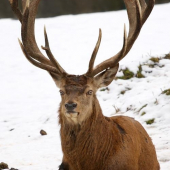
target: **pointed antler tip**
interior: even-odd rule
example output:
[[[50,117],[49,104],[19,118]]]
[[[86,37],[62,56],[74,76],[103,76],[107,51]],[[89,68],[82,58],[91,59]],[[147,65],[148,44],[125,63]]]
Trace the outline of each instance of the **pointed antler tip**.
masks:
[[[26,3],[26,8],[29,8],[30,2],[30,0],[27,0]]]
[[[124,35],[126,39],[127,37],[127,33],[126,28],[126,24],[124,24]]]
[[[126,33],[126,24],[124,24],[124,30]]]
[[[102,36],[102,31],[100,27],[99,29],[99,33],[100,39]]]
[[[44,50],[47,49],[43,46],[40,47]]]
[[[21,48],[24,54],[25,55],[26,55],[24,49],[24,47],[20,39],[18,37],[18,41]]]
[[[18,37],[18,41],[21,46],[22,42],[21,41]]]
[[[46,38],[47,36],[46,26],[44,24],[44,34]]]
[[[46,51],[50,49],[47,47],[41,46],[42,49]]]

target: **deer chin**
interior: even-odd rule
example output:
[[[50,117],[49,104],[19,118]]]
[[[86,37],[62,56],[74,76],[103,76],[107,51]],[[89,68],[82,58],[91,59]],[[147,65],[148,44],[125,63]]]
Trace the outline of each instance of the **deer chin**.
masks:
[[[79,112],[71,111],[73,112],[67,112],[65,113],[66,117],[73,119],[74,119],[78,118]]]
[[[65,115],[68,121],[69,122],[74,124],[78,124],[78,120],[79,112],[66,112]]]

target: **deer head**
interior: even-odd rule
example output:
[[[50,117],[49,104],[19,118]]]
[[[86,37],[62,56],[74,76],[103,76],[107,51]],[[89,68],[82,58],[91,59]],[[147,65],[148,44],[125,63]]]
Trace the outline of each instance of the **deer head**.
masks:
[[[138,36],[143,25],[144,24],[153,8],[155,0],[151,0],[147,3],[143,0],[124,0],[125,4],[126,4],[129,21],[129,32],[127,36],[126,30],[126,26],[124,26],[123,43],[122,49],[118,53],[112,57],[104,61],[98,65],[94,67],[95,60],[100,44],[102,35],[101,28],[99,31],[99,35],[98,40],[95,47],[90,60],[88,69],[86,73],[80,76],[68,74],[60,65],[54,57],[50,49],[47,33],[44,27],[45,45],[42,49],[45,50],[48,57],[48,59],[42,54],[38,47],[35,39],[34,30],[35,17],[37,12],[38,5],[41,0],[23,0],[23,12],[20,11],[18,7],[18,0],[9,0],[12,8],[14,12],[17,16],[20,21],[22,26],[21,33],[22,39],[22,43],[19,39],[19,43],[24,54],[28,60],[34,65],[49,72],[55,83],[60,90],[61,97],[62,99],[61,103],[60,110],[63,115],[69,122],[76,123],[80,123],[88,118],[92,112],[95,100],[97,100],[95,94],[97,90],[102,87],[108,86],[113,80],[118,70],[119,66],[119,61],[123,59],[130,50]]]

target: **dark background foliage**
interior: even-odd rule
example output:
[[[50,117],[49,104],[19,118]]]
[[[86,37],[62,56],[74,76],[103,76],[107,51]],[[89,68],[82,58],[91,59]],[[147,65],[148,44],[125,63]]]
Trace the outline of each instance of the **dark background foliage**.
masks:
[[[60,15],[71,14],[76,14],[85,13],[98,12],[109,11],[123,9],[125,8],[123,0],[41,0],[41,1],[38,12],[38,17],[51,17]],[[13,18],[15,17],[11,10],[8,0],[0,0],[0,18]],[[156,3],[163,3],[170,2],[170,0],[156,0]]]

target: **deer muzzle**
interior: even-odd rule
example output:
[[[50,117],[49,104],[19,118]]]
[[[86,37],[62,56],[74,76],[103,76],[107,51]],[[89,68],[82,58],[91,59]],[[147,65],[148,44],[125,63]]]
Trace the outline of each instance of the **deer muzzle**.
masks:
[[[73,110],[77,107],[77,104],[75,103],[67,103],[66,102],[65,107],[67,111],[67,113],[78,113]]]

